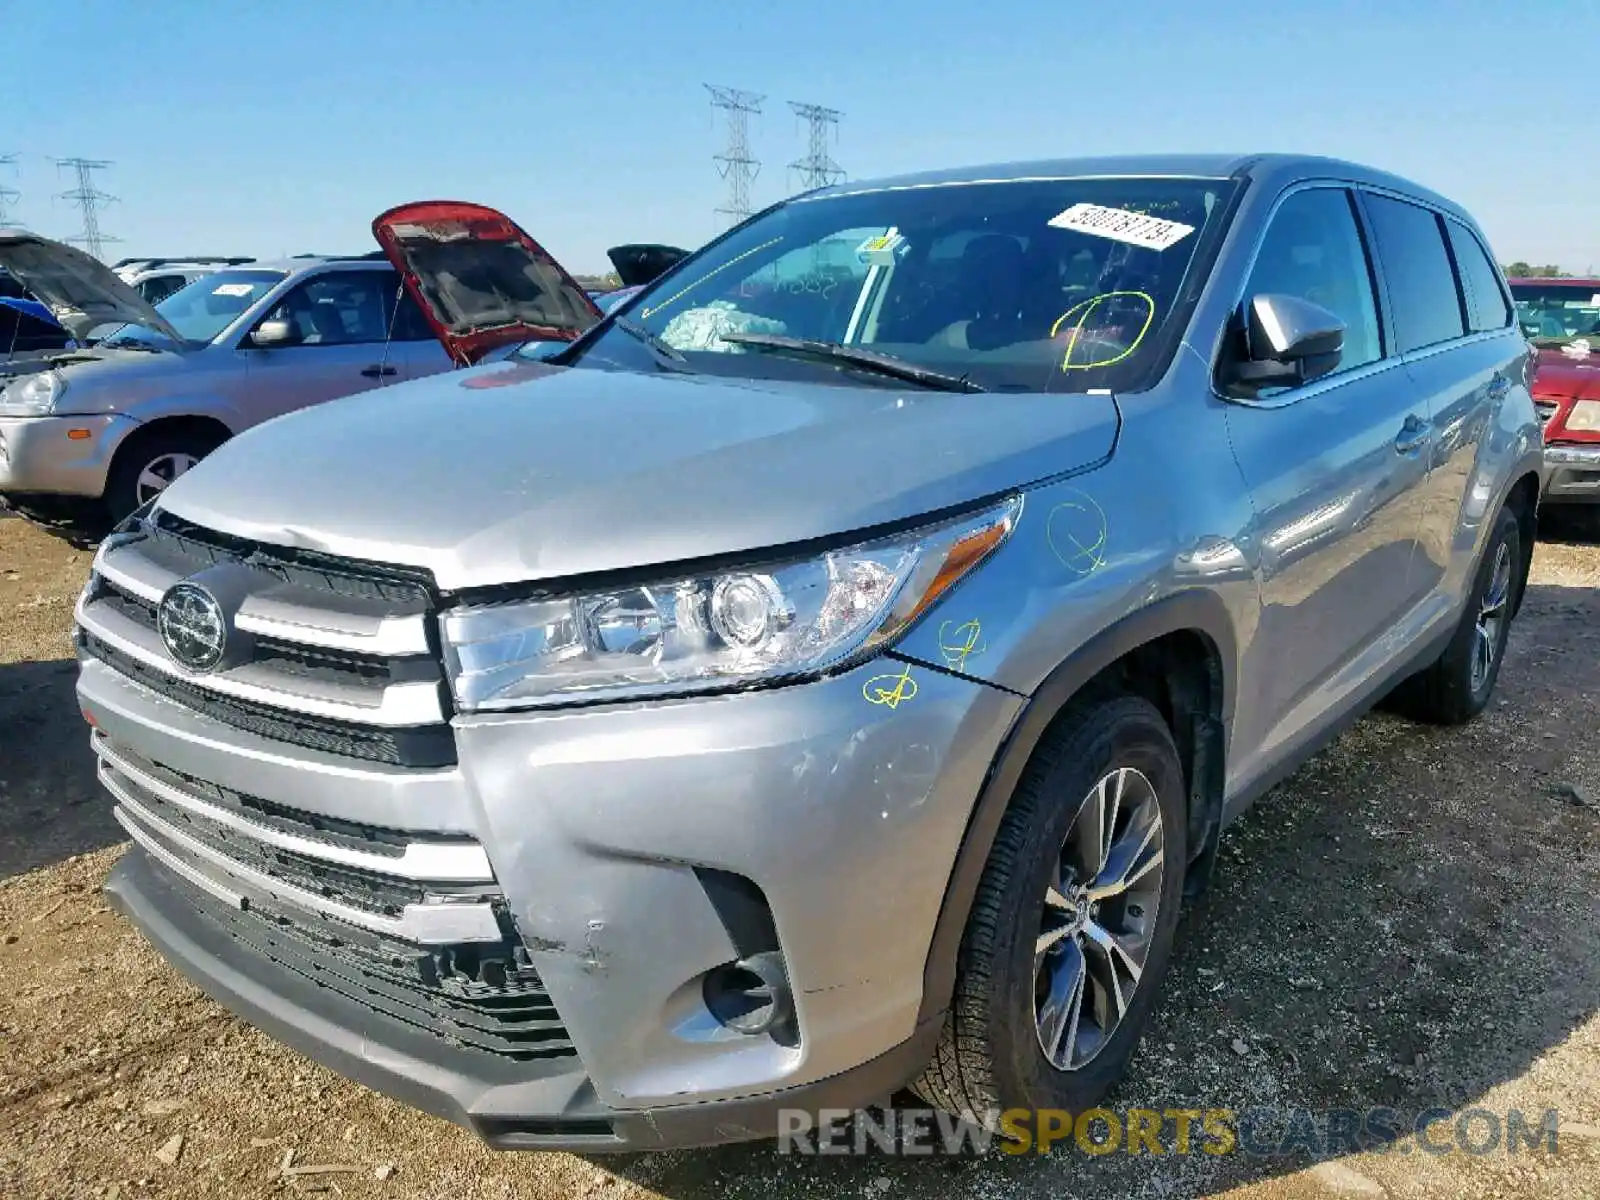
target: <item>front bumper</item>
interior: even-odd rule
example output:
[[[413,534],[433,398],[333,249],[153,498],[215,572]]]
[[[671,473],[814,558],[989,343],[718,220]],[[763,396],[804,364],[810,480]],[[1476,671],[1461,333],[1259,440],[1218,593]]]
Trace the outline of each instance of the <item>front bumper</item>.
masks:
[[[1587,445],[1557,443],[1545,445],[1544,454],[1545,481],[1541,497],[1541,504],[1600,503],[1600,443]]]
[[[1022,700],[1011,693],[929,669],[913,668],[917,691],[894,709],[868,701],[870,678],[904,665],[885,659],[827,681],[732,696],[455,721],[460,766],[419,772],[367,767],[236,730],[163,699],[100,662],[84,661],[79,702],[103,736],[175,771],[313,813],[473,839],[486,850],[508,911],[576,1054],[532,1063],[503,1060],[388,1016],[251,947],[148,852],[132,849],[108,886],[118,906],[199,985],[251,1021],[333,1068],[426,1110],[472,1127],[494,1145],[632,1149],[772,1136],[779,1108],[848,1107],[881,1099],[914,1076],[929,1056],[939,1021],[919,1023],[925,965],[949,874],[975,797]],[[712,1020],[701,990],[706,973],[741,958],[736,928],[705,880],[708,872],[752,882],[766,902],[794,994],[798,1040],[735,1033]]]
[[[118,446],[137,423],[132,418],[114,414],[85,416],[57,415],[29,417],[0,416],[0,493],[18,497],[36,495],[97,498],[104,494],[110,464]]]

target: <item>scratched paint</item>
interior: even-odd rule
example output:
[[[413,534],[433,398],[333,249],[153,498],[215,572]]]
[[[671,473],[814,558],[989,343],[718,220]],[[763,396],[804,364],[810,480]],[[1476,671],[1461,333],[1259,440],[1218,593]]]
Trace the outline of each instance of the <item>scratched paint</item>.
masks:
[[[1104,565],[1109,528],[1104,510],[1090,495],[1075,489],[1068,489],[1065,498],[1051,509],[1046,522],[1046,540],[1055,556],[1063,565],[1076,574],[1085,576]]]
[[[1070,333],[1061,366],[1061,371],[1099,369],[1124,361],[1138,349],[1152,325],[1156,306],[1153,298],[1143,291],[1112,291],[1092,297],[1074,306],[1061,315],[1051,327],[1050,335],[1053,339],[1075,314],[1078,319],[1071,324]],[[1130,343],[1119,353],[1110,358],[1074,363],[1073,356],[1083,329],[1094,312],[1107,302],[1119,298],[1127,298],[1139,301],[1145,306],[1146,314],[1144,323]]]
[[[960,622],[946,621],[941,624],[938,637],[938,646],[946,666],[955,671],[964,671],[968,659],[985,651],[986,645],[982,640],[982,629],[979,620]]]
[[[918,691],[918,686],[911,674],[911,668],[908,663],[900,672],[877,675],[866,680],[862,686],[863,696],[870,703],[887,707],[892,710],[914,698]]]

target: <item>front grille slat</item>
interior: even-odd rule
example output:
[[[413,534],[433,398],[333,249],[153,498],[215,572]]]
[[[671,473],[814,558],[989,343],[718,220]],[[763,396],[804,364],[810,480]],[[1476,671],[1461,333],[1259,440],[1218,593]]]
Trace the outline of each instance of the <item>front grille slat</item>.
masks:
[[[273,740],[342,757],[415,768],[442,768],[456,765],[457,758],[453,732],[449,725],[378,727],[336,721],[220,695],[145,665],[90,634],[80,634],[82,648],[88,654],[149,689],[212,720]]]

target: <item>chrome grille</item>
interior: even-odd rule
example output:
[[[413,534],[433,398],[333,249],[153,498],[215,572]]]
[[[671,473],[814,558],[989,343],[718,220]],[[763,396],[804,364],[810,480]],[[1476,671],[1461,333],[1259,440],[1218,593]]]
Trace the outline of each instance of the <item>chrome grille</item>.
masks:
[[[450,766],[456,762],[449,695],[435,638],[433,589],[425,574],[260,544],[212,532],[161,514],[132,533],[113,536],[102,546],[77,611],[79,648],[145,686],[212,719],[267,737],[338,756],[419,768]],[[247,586],[231,622],[248,640],[246,659],[207,674],[188,670],[168,655],[157,625],[158,604],[177,582],[226,562],[242,569]]]

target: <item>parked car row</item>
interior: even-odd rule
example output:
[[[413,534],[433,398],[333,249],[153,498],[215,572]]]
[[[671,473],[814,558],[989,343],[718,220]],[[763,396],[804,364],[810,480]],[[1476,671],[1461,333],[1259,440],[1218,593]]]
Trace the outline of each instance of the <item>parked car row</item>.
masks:
[[[61,337],[34,338],[28,354],[0,357],[0,501],[36,520],[93,535],[144,504],[227,439],[254,425],[292,410],[443,371],[540,335],[561,346],[577,333],[517,319],[476,333],[469,349],[420,308],[382,249],[350,258],[301,256],[273,263],[241,258],[126,260],[109,269],[79,249],[30,234],[0,231],[0,266],[43,301],[12,301],[27,308],[18,318],[58,327]],[[485,248],[494,244],[480,229],[467,260],[455,255],[453,242],[412,264],[410,280],[449,309],[450,298],[484,278],[516,307],[518,292],[531,294],[523,270],[567,275],[540,250],[536,261],[491,262]],[[686,252],[668,247],[635,244],[614,249],[610,256],[626,287],[595,302],[579,291],[573,312],[590,323]],[[413,205],[379,219],[404,223]],[[480,312],[471,320],[500,320]]]
[[[1458,204],[1391,174],[1328,159],[1265,154],[1050,161],[842,184],[774,205],[671,267],[608,314],[508,217],[470,204],[407,204],[374,222],[388,262],[232,267],[183,290],[101,351],[162,372],[205,369],[209,345],[243,357],[248,387],[389,322],[394,270],[458,373],[394,365],[430,377],[259,424],[171,483],[102,544],[77,609],[78,697],[118,820],[135,843],[105,884],[111,901],[208,993],[314,1058],[513,1148],[637,1149],[772,1135],[784,1110],[863,1106],[910,1084],[927,1102],[979,1122],[1010,1109],[1090,1110],[1119,1079],[1153,1017],[1184,903],[1211,877],[1222,828],[1379,699],[1424,722],[1466,723],[1489,704],[1528,575],[1543,461],[1527,337],[1480,228]],[[11,385],[76,412],[111,366],[85,361]],[[360,375],[417,336],[360,343],[337,371]]]

